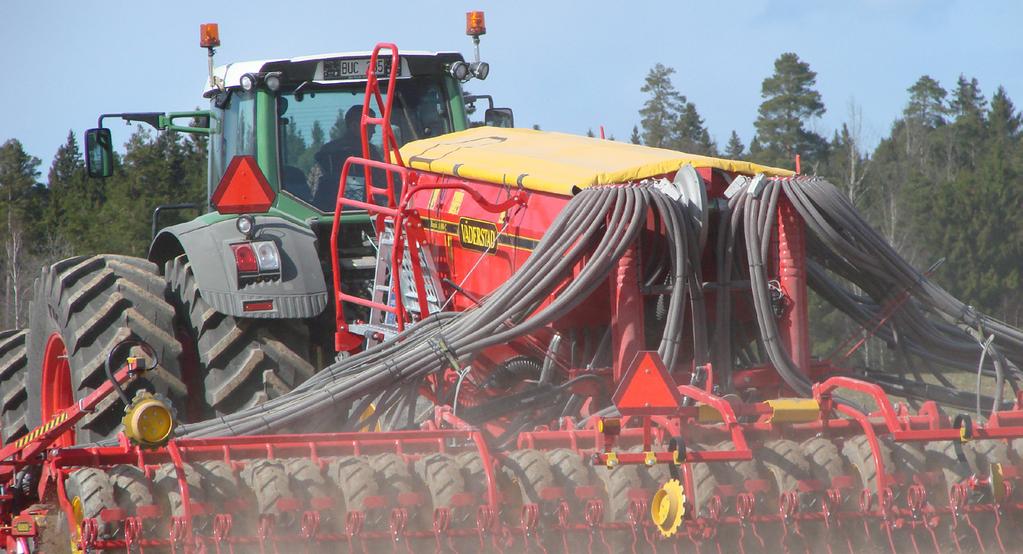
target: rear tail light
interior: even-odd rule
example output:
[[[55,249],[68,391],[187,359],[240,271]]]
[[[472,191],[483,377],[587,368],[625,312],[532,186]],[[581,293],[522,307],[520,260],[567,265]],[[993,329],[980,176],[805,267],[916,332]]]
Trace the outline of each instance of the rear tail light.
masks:
[[[248,243],[232,244],[231,246],[234,256],[237,269],[239,274],[246,273],[257,273],[259,270],[256,254],[252,244]]]
[[[239,280],[239,285],[244,285],[256,281],[279,279],[281,272],[281,257],[277,245],[271,241],[256,241],[231,244],[230,247],[233,253]]]

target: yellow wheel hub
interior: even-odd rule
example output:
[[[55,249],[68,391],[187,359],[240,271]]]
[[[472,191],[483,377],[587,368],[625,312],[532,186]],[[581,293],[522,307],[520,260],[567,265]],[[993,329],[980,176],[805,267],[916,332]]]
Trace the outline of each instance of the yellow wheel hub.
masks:
[[[671,537],[676,534],[681,523],[685,512],[685,495],[681,483],[675,479],[671,479],[666,483],[655,493],[650,506],[652,520],[664,537]]]
[[[76,496],[71,499],[71,506],[74,520],[70,523],[73,528],[73,536],[70,542],[72,554],[81,554],[82,550],[79,545],[79,540],[81,536],[82,523],[85,519],[83,502],[80,497]]]
[[[170,438],[175,425],[173,412],[168,403],[160,397],[145,391],[138,391],[131,405],[125,409],[125,415],[122,420],[125,433],[132,442],[144,447],[158,447],[164,445]]]
[[[1004,475],[1002,465],[1001,463],[991,464],[990,474],[990,485],[992,489],[992,493],[996,501],[1000,502],[1004,501],[1005,497]]]

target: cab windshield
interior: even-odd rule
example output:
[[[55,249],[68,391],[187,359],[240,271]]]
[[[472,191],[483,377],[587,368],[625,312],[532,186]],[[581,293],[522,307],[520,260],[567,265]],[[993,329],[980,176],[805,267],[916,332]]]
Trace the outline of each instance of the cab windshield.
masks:
[[[278,98],[279,145],[282,189],[324,212],[334,211],[342,166],[347,158],[353,156],[362,157],[360,125],[365,85],[354,83],[342,88],[320,89],[314,91],[284,92]],[[447,99],[440,79],[414,78],[398,80],[392,110],[391,125],[398,144],[444,134],[452,130]],[[349,173],[344,196],[366,202],[364,172],[361,167],[354,167]],[[371,159],[382,160],[382,134],[375,127],[369,127]],[[379,171],[373,174],[374,186],[384,186],[385,176]]]

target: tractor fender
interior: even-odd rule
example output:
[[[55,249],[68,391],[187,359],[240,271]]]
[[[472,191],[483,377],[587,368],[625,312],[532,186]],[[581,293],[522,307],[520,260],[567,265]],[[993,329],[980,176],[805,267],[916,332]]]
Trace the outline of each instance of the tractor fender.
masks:
[[[162,229],[150,247],[149,259],[162,266],[182,253],[188,256],[201,296],[218,312],[235,317],[277,319],[314,317],[323,312],[328,302],[328,293],[325,276],[317,253],[315,235],[310,229],[278,217],[261,215],[256,217],[252,240],[271,240],[276,243],[281,257],[281,280],[250,283],[240,288],[231,244],[247,241],[237,229],[234,218],[213,222],[205,221],[201,218]],[[244,311],[244,302],[273,300],[273,309],[265,311]]]

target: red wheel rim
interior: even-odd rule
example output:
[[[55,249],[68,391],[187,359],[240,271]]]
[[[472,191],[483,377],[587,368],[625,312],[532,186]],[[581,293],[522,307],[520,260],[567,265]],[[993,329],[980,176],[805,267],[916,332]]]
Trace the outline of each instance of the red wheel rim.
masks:
[[[64,342],[60,334],[55,332],[49,337],[44,351],[42,373],[42,422],[47,422],[56,414],[73,405],[75,401],[71,377],[70,367]],[[61,435],[52,445],[58,447],[68,447],[75,444],[75,435],[73,427]]]

